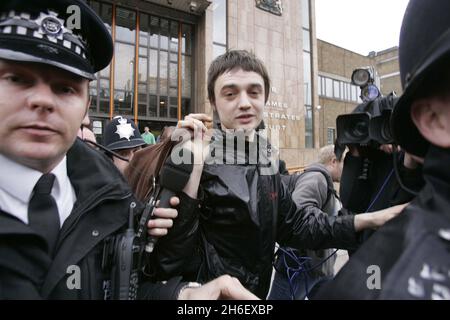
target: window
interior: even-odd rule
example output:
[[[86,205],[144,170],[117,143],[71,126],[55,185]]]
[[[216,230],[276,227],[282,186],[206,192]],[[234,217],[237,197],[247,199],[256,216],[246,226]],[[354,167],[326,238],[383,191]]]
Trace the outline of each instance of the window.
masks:
[[[227,38],[226,34],[227,28],[227,21],[226,23],[227,15],[227,0],[214,0],[213,3],[213,59],[222,54],[226,52],[227,46]]]
[[[107,66],[106,68],[97,73],[97,77],[98,81],[92,81],[89,86],[91,97],[92,98],[90,107],[90,111],[96,113],[102,113],[109,114],[110,101],[110,66]],[[112,5],[98,2],[99,1],[90,1],[90,5],[94,10],[102,19],[110,33],[112,29]]]
[[[349,101],[351,96],[350,95],[350,85],[349,83],[345,83],[344,87],[345,93],[345,100]]]
[[[313,120],[312,107],[307,105],[305,107],[305,148],[312,148],[314,147],[313,134]]]
[[[326,95],[328,97],[332,97],[333,90],[332,83],[332,79],[326,78],[325,79]]]
[[[304,80],[304,102],[307,106],[312,104],[312,98],[311,77],[312,79],[311,70],[311,54],[306,52],[303,52],[303,68],[304,74],[303,72]]]
[[[357,102],[358,102],[358,92],[359,88],[357,86],[353,86],[352,84],[352,101]]]
[[[311,49],[310,32],[307,30],[303,29],[303,50],[310,53]]]
[[[328,145],[336,143],[335,142],[336,137],[335,132],[336,132],[335,128],[328,128],[327,131],[327,143]]]
[[[148,39],[139,43],[139,66],[147,69],[139,72],[138,84],[139,92],[139,116],[152,118],[156,117],[174,120],[178,119],[178,94],[180,91],[178,87],[178,68],[181,67],[181,82],[182,110],[190,111],[191,90],[192,36],[193,29],[191,25],[183,24],[180,26],[179,22],[152,16],[141,12],[140,17],[140,39]],[[181,41],[181,60],[179,61],[179,41]]]
[[[226,44],[226,12],[227,0],[214,0],[213,7],[213,18],[214,22],[213,29],[213,42],[221,44]]]
[[[193,39],[194,29],[191,25],[141,12],[114,4],[106,4],[99,1],[88,1],[89,4],[101,18],[110,32],[115,31],[114,48],[115,53],[114,64],[114,82],[110,78],[110,66],[97,73],[97,80],[90,83],[89,89],[92,99],[90,110],[96,116],[107,117],[110,113],[110,100],[113,100],[114,114],[119,114],[131,117],[137,115],[140,120],[165,120],[170,123],[178,120],[178,112],[179,100],[181,105],[182,115],[190,113],[192,90]],[[179,73],[181,77],[181,89],[179,85]],[[114,83],[114,88],[109,87]],[[137,33],[139,23],[139,33]]]
[[[339,81],[333,80],[333,98],[335,98],[340,99],[341,97],[340,92],[340,88]]]
[[[323,88],[322,83],[322,77],[319,76],[318,81],[318,89],[319,95],[323,95],[322,88]]]
[[[303,70],[304,92],[305,120],[305,148],[314,148],[314,122],[312,108],[312,83],[311,60],[310,18],[310,11],[309,13],[310,5],[309,0],[300,0],[302,1],[301,5],[303,46]]]
[[[310,24],[309,5],[309,0],[302,0],[302,27],[306,29],[308,29],[310,28]]]

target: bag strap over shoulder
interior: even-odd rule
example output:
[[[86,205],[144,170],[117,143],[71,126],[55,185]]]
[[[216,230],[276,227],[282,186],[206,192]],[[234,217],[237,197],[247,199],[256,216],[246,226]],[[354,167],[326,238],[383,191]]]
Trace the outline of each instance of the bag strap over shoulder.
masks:
[[[335,189],[333,183],[332,179],[328,171],[324,168],[319,166],[313,166],[315,165],[308,167],[304,170],[302,174],[309,172],[319,172],[323,174],[326,179],[327,183],[327,196],[326,200],[323,205],[323,207],[326,207],[330,200],[333,194],[336,198],[339,198]]]

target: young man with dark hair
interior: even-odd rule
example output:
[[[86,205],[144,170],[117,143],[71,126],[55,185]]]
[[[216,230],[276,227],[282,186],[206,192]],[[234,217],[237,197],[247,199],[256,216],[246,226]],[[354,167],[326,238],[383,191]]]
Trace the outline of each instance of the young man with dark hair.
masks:
[[[282,184],[279,174],[266,169],[272,168],[274,163],[268,148],[263,152],[267,145],[267,140],[262,133],[263,123],[263,109],[269,94],[270,80],[263,63],[252,54],[245,51],[229,51],[212,62],[208,75],[208,92],[215,116],[214,122],[217,128],[214,132],[211,143],[205,142],[206,127],[202,121],[212,121],[209,116],[202,114],[191,114],[178,123],[178,127],[194,130],[194,141],[185,142],[193,146],[194,157],[202,157],[209,148],[205,162],[195,162],[191,180],[185,190],[188,196],[201,199],[199,208],[193,211],[190,216],[199,217],[190,225],[186,225],[186,241],[179,248],[179,253],[158,252],[161,265],[160,276],[165,277],[178,274],[184,274],[204,281],[223,274],[234,275],[249,289],[261,298],[265,298],[269,289],[275,241],[284,246],[309,248],[348,247],[356,244],[355,230],[379,226],[399,212],[401,208],[393,208],[357,218],[351,216],[329,217],[299,210]],[[221,142],[231,143],[237,139],[237,146],[220,150]],[[199,261],[192,259],[200,253]],[[243,136],[245,141],[238,141]]]

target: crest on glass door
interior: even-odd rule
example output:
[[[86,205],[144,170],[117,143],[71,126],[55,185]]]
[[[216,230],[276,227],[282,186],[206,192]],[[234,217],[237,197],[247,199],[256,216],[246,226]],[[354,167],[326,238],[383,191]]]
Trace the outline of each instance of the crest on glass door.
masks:
[[[282,1],[280,0],[256,0],[256,7],[269,12],[273,14],[281,16],[283,11],[282,5]]]

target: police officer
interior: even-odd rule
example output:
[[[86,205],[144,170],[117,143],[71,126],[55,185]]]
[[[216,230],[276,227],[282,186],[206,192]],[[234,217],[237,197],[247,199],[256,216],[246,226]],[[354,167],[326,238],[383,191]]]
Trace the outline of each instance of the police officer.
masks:
[[[113,53],[112,40],[102,21],[83,0],[2,0],[0,4],[0,161],[2,165],[0,169],[0,299],[101,299],[108,295],[111,274],[102,266],[103,241],[126,227],[131,203],[136,201],[126,183],[110,161],[75,137],[89,106],[88,82],[96,78],[94,74],[109,64]],[[186,288],[180,298],[222,297],[224,292],[230,292],[229,297],[252,298],[233,278],[225,277],[198,289]],[[142,284],[140,294],[148,298],[176,298],[184,284],[174,278],[165,285]],[[79,10],[80,28],[70,28],[68,24],[74,4]],[[175,218],[177,210],[158,208],[158,215],[167,218]],[[182,199],[188,207],[190,199]],[[177,199],[172,199],[172,205],[176,205]]]
[[[131,161],[135,152],[139,151],[146,144],[134,122],[121,116],[116,116],[105,128],[103,142],[107,149],[111,150],[120,155],[122,159],[112,154],[108,154],[119,171],[123,174],[128,165],[129,161]],[[129,160],[127,162],[123,159]]]
[[[443,0],[411,0],[406,10],[401,29],[399,49],[400,72],[404,91],[393,112],[392,121],[393,132],[396,140],[402,148],[417,158],[424,158],[423,172],[426,183],[421,192],[402,213],[373,236],[350,260],[338,275],[334,284],[323,288],[319,298],[358,299],[450,299],[450,217],[448,209],[450,205],[450,15],[450,2]]]

